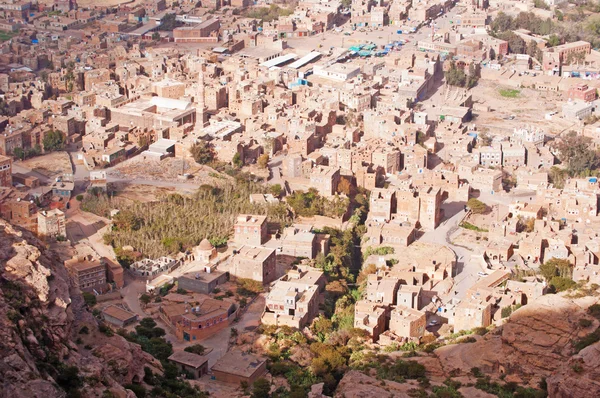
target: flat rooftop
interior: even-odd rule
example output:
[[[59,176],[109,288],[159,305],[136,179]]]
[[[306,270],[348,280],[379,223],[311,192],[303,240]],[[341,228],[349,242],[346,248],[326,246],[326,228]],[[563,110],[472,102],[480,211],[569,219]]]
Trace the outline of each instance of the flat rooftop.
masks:
[[[252,354],[241,352],[243,351],[230,351],[221,358],[217,362],[212,368],[213,371],[220,371],[220,372],[232,374],[244,377],[251,377],[266,361],[262,358]]]
[[[168,359],[170,361],[179,363],[188,366],[198,369],[209,361],[207,357],[188,352],[184,351],[179,351],[172,354]]]
[[[124,321],[128,320],[134,317],[136,317],[136,314],[135,314],[117,306],[113,305],[111,305],[103,310],[102,313],[106,315],[110,316],[119,320]]]

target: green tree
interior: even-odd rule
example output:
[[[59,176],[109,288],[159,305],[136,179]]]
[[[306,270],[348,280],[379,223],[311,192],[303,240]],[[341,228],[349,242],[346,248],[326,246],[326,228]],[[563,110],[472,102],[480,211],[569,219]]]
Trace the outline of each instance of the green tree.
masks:
[[[560,189],[564,188],[565,183],[568,177],[568,171],[560,168],[556,166],[552,166],[549,171],[548,177],[550,182],[557,188]]]
[[[88,305],[89,307],[93,307],[97,302],[96,296],[94,294],[87,292],[83,292],[82,295],[87,306]]]
[[[251,398],[269,398],[270,396],[270,390],[271,386],[269,381],[267,379],[263,378],[258,378],[253,384]]]
[[[25,157],[25,152],[22,148],[18,147],[18,148],[13,149],[13,156],[18,159],[23,160]]]
[[[140,303],[141,301],[144,305],[148,305],[150,303],[151,299],[151,297],[147,294],[145,293],[140,296]]]
[[[182,22],[176,20],[176,14],[174,13],[169,13],[163,17],[162,22],[159,28],[159,30],[164,31],[171,31],[176,28],[182,26]]]
[[[203,345],[199,344],[195,344],[185,348],[184,351],[187,352],[193,353],[199,355],[203,355],[205,351],[205,347]]]
[[[513,21],[512,17],[508,15],[501,11],[500,11],[492,21],[490,24],[490,27],[493,32],[504,32],[513,29]]]
[[[46,152],[58,151],[64,149],[65,141],[66,143],[66,138],[62,132],[54,130],[51,130],[44,135],[43,142],[43,147]]]
[[[190,148],[190,153],[195,161],[199,164],[206,164],[211,162],[214,158],[214,154],[212,146],[206,141],[201,140],[196,143]]]
[[[509,52],[516,54],[524,54],[526,50],[526,44],[524,40],[520,37],[511,31],[507,31],[499,35],[499,38],[504,40],[508,42]]]
[[[563,277],[559,276],[555,276],[550,280],[549,284],[553,287],[556,292],[560,292],[568,290],[573,288],[578,284],[570,278]]]
[[[136,398],[144,398],[147,396],[147,392],[145,388],[142,385],[138,384],[133,384],[132,383],[124,385],[125,388],[131,390],[135,394]]]
[[[154,32],[152,35],[152,40],[157,41],[158,41],[162,38],[161,37],[159,32]]]
[[[532,40],[527,44],[527,48],[526,51],[529,56],[535,58],[537,57],[537,54],[539,49],[536,42],[533,40]]]
[[[591,138],[579,135],[574,131],[570,131],[570,132],[562,136],[559,142],[555,147],[559,152],[559,159],[566,164],[568,172],[572,176],[579,176],[588,174],[590,170],[592,170],[596,168],[598,164],[598,158],[596,152],[590,148],[592,142]]]
[[[243,165],[243,163],[240,154],[236,152],[232,160],[233,165],[237,168],[241,168]]]
[[[269,155],[268,154],[264,154],[258,157],[257,163],[260,168],[265,169],[268,167],[269,157]]]
[[[485,131],[478,134],[477,139],[480,142],[481,146],[489,146],[492,144],[493,138]]]
[[[282,189],[281,185],[279,184],[274,184],[269,187],[269,191],[273,196],[278,197],[281,195]]]
[[[590,17],[587,21],[584,27],[587,32],[595,36],[600,36],[600,18],[599,14],[594,16]]]
[[[466,82],[466,88],[470,88],[474,87],[477,83],[479,78],[479,72],[477,66],[473,63],[472,62],[469,66],[469,71]]]
[[[479,200],[475,198],[472,198],[468,200],[467,205],[471,211],[475,214],[484,214],[487,210],[487,205]]]
[[[572,273],[571,263],[568,260],[555,258],[554,257],[540,265],[539,270],[540,273],[548,283],[555,277],[558,276],[565,278],[570,278]]]
[[[455,62],[452,60],[450,63],[450,68],[445,73],[446,82],[448,85],[461,87],[465,87],[467,80],[467,76],[462,69],[457,67]]]
[[[555,34],[553,34],[549,36],[547,40],[547,45],[550,47],[554,47],[560,45],[561,41],[559,37]]]

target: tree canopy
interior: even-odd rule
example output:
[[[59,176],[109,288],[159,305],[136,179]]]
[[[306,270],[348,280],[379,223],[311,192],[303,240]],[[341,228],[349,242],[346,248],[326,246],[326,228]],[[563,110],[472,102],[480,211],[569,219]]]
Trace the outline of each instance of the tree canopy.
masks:
[[[558,152],[558,157],[565,165],[570,176],[579,176],[588,175],[590,172],[598,167],[598,156],[595,150],[590,149],[592,140],[588,137],[582,136],[572,131],[561,137],[557,144],[553,145]]]
[[[487,205],[479,200],[475,198],[472,198],[468,200],[467,205],[471,210],[474,214],[482,214],[486,212],[487,210]]]
[[[43,147],[46,152],[58,151],[64,149],[66,138],[62,132],[54,130],[51,130],[44,135],[43,142]]]
[[[190,153],[195,161],[199,164],[206,164],[211,162],[214,158],[214,154],[213,150],[211,146],[208,142],[201,140],[194,144],[190,149]]]

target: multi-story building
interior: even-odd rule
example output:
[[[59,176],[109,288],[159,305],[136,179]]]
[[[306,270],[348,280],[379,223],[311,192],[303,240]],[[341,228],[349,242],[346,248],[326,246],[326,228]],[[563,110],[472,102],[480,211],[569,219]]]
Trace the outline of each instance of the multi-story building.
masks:
[[[72,276],[76,286],[82,291],[87,292],[102,293],[106,291],[107,287],[106,267],[105,263],[97,259],[93,259],[89,257],[79,256],[65,261],[65,268],[69,271]]]
[[[369,334],[374,342],[378,340],[380,335],[386,330],[386,314],[387,312],[384,306],[379,303],[375,303],[367,300],[360,300],[355,305],[354,327],[360,329],[366,330]]]
[[[268,240],[267,217],[260,215],[250,215],[242,214],[238,216],[234,225],[234,242],[240,245],[245,245],[260,246]]]
[[[194,26],[178,27],[173,30],[173,36],[175,42],[189,43],[218,42],[218,33],[220,26],[219,19],[213,18],[212,19],[208,19]]]
[[[189,303],[165,305],[159,307],[159,316],[166,322],[174,326],[176,335],[179,340],[188,341],[196,341],[209,337],[215,333],[231,324],[237,316],[238,310],[238,306],[234,303],[228,300],[218,300],[207,298],[196,306],[191,306]]]
[[[509,144],[502,144],[502,165],[505,167],[518,167],[526,165],[526,151],[525,147],[521,145]]]
[[[236,277],[252,279],[266,284],[271,282],[276,279],[276,259],[275,250],[266,248],[249,246],[246,245],[241,247],[233,257],[231,263],[230,274]]]
[[[14,154],[15,149],[24,147],[23,142],[23,136],[22,131],[15,131],[10,130],[7,132],[0,134],[0,155],[6,156]]]
[[[501,147],[497,146],[490,146],[486,147],[479,148],[479,164],[485,167],[497,167],[502,165],[502,151]]]
[[[260,321],[264,324],[275,325],[280,326],[285,325],[300,329],[310,322],[318,314],[319,304],[319,293],[324,290],[325,282],[325,277],[323,272],[315,270],[292,270],[288,274],[274,284],[266,298],[265,310]]]
[[[12,158],[5,156],[0,155],[0,187],[12,187]]]
[[[313,259],[320,252],[327,256],[328,250],[329,235],[316,234],[308,228],[301,228],[293,226],[285,229],[281,241],[281,254],[297,257],[303,257]]]
[[[45,210],[38,212],[38,235],[44,237],[66,237],[66,225],[65,214],[61,210],[57,209],[47,211]]]
[[[340,179],[340,169],[326,166],[318,166],[313,168],[310,174],[310,181],[311,187],[315,188],[321,195],[328,197],[335,195],[337,193],[337,189]]]
[[[379,303],[383,305],[392,305],[396,303],[398,287],[400,282],[398,278],[382,276],[375,274],[370,274],[367,279],[366,296],[369,301],[375,303]]]
[[[491,302],[487,301],[487,300],[466,298],[466,300],[460,302],[454,309],[454,331],[457,332],[463,330],[470,330],[477,327],[488,327],[491,323]]]
[[[369,218],[375,221],[387,221],[391,220],[392,210],[394,204],[395,206],[396,199],[394,190],[384,189],[373,189],[369,199]]]
[[[561,45],[545,49],[543,53],[543,70],[554,70],[560,72],[560,69],[563,64],[567,64],[573,62],[575,58],[582,56],[584,57],[591,53],[591,46],[590,42],[580,41],[568,43]]]
[[[594,109],[594,105],[590,103],[577,100],[573,101],[570,101],[562,105],[562,113],[565,118],[577,121],[578,120],[583,120],[592,114]]]
[[[389,327],[390,331],[399,337],[406,338],[411,338],[418,339],[424,335],[426,324],[426,315],[424,312],[400,305],[392,309],[390,316]]]
[[[441,207],[442,201],[442,192],[440,188],[429,187],[419,192],[421,207],[419,219],[419,222],[423,228],[430,229],[436,229],[443,217],[443,211]]]
[[[597,87],[590,87],[586,84],[580,83],[571,87],[568,92],[568,98],[572,100],[579,100],[587,102],[594,101],[597,97]]]

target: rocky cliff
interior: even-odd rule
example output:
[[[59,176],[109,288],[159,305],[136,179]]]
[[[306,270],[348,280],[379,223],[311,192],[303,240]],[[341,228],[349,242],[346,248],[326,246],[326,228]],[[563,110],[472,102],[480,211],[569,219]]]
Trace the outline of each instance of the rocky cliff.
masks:
[[[477,377],[489,376],[489,382],[501,385],[511,382],[518,386],[538,389],[545,384],[549,398],[600,398],[600,343],[588,338],[586,343],[577,348],[575,343],[595,333],[600,333],[600,322],[598,312],[590,313],[589,307],[600,302],[600,291],[590,289],[584,297],[573,298],[566,295],[546,295],[514,312],[506,323],[483,336],[468,336],[476,342],[450,344],[437,349],[431,354],[422,353],[407,360],[416,361],[425,366],[430,384],[439,386],[450,379],[463,385],[456,390],[464,397],[491,398],[495,396],[476,387]],[[345,374],[336,391],[335,398],[363,397],[367,396],[398,397],[427,396],[424,391],[431,392],[431,387],[422,388],[420,395],[412,391],[423,387],[412,379],[400,384],[377,378],[373,371],[350,371]],[[394,358],[403,359],[403,351],[389,354]],[[478,368],[478,376],[473,368]],[[588,346],[578,351],[584,345]]]
[[[542,378],[546,380],[549,397],[568,397],[591,398],[600,397],[600,343],[593,344],[577,352],[572,343],[583,338],[598,328],[600,322],[586,312],[588,308],[599,301],[598,297],[569,298],[563,295],[546,295],[525,306],[513,313],[507,323],[484,336],[474,343],[450,345],[440,348],[435,352],[445,373],[465,374],[475,367],[479,368],[482,372],[496,378],[503,377],[507,381],[513,381],[519,384],[537,387]]]
[[[157,370],[161,365],[137,345],[128,342],[120,336],[108,337],[98,331],[97,322],[86,307],[80,294],[70,286],[69,278],[58,256],[30,233],[18,230],[0,219],[0,397],[22,398],[41,397],[45,398],[62,397],[134,397],[132,392],[125,389],[122,385],[143,379],[145,365]]]

